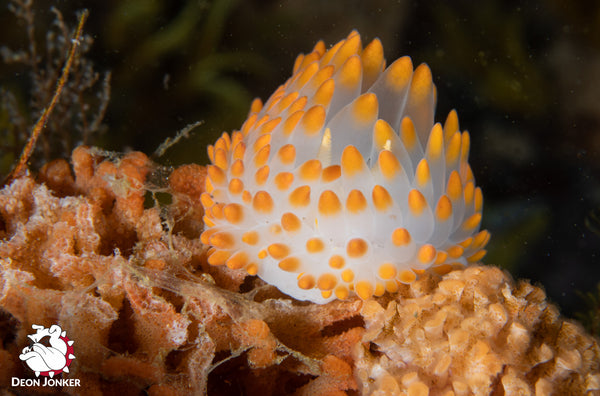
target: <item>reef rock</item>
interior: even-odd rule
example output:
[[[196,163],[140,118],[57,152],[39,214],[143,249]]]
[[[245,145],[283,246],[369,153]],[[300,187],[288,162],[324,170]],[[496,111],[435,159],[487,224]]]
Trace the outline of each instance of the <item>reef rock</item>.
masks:
[[[172,203],[163,205],[152,199],[157,189],[147,181],[157,170],[142,153],[133,153],[111,160],[84,146],[73,151],[71,166],[61,159],[45,166],[36,179],[27,175],[0,190],[0,383],[4,393],[84,394],[215,395],[363,395],[600,394],[600,347],[578,324],[560,317],[557,308],[546,301],[543,291],[527,282],[515,282],[499,268],[476,265],[441,276],[428,273],[394,293],[363,301],[356,297],[320,305],[293,300],[254,276],[206,263],[206,248],[200,241],[202,209],[198,201],[204,187],[204,167],[186,165],[173,171],[163,192],[171,194]],[[63,378],[79,378],[80,387],[11,388],[11,377],[36,378],[17,358],[25,346],[33,324],[48,326],[58,323],[74,343],[75,360]]]

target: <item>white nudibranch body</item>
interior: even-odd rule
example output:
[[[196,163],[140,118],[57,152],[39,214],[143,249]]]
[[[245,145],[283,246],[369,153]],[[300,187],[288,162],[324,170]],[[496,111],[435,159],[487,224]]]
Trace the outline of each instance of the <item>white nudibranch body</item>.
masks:
[[[292,77],[276,90],[264,105],[257,98],[252,104],[249,116],[239,131],[223,135],[208,149],[210,160],[205,192],[201,199],[205,209],[206,228],[201,237],[202,242],[210,246],[208,262],[213,265],[224,265],[256,275],[296,299],[324,303],[336,298],[345,299],[355,294],[364,299],[396,291],[401,283],[411,283],[422,271],[429,270],[442,274],[482,259],[490,234],[486,231],[479,232],[483,199],[467,160],[470,143],[468,132],[460,132],[456,112],[450,112],[443,126],[434,122],[436,91],[429,68],[424,63],[414,70],[410,57],[400,58],[386,68],[381,42],[377,38],[363,49],[359,34],[355,31],[327,51],[322,41],[318,42],[311,53],[299,55],[295,62]]]

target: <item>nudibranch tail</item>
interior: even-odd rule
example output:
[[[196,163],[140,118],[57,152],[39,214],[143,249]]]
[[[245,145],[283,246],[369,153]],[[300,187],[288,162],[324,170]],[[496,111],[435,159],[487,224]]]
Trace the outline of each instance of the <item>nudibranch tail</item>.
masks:
[[[456,111],[450,112],[443,126],[434,122],[436,91],[429,68],[423,64],[414,69],[410,57],[402,57],[386,67],[381,41],[375,39],[363,49],[359,33],[355,31],[328,50],[320,40],[311,53],[299,55],[294,64],[292,77],[279,87],[264,104],[257,98],[252,104],[249,116],[240,129],[230,134],[224,133],[208,151],[210,159],[205,194],[200,198],[205,210],[206,229],[201,236],[202,242],[210,246],[208,263],[246,271],[261,278],[296,299],[324,303],[335,298],[344,299],[354,294],[363,299],[397,291],[400,284],[413,282],[426,269],[442,274],[482,259],[490,234],[480,229],[483,197],[468,163],[470,133],[460,131]]]

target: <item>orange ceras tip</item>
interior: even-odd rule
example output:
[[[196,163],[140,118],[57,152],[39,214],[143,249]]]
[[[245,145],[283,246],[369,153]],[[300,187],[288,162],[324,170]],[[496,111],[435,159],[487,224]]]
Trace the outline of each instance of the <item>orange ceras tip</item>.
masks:
[[[429,165],[426,159],[423,159],[418,163],[415,175],[415,179],[417,183],[417,186],[421,188],[425,186],[429,182],[431,178]]]
[[[410,283],[427,271],[441,275],[482,259],[491,234],[482,229],[483,194],[468,163],[471,142],[469,133],[460,131],[457,112],[452,110],[441,123],[435,123],[436,88],[429,67],[423,64],[414,69],[411,59],[406,56],[387,64],[380,40],[376,39],[364,47],[358,32],[354,31],[343,40],[329,48],[320,41],[310,53],[298,56],[293,66],[293,75],[263,102],[259,98],[252,102],[248,118],[237,131],[222,134],[208,149],[209,160],[205,189],[199,200],[204,209],[205,230],[199,238],[207,247],[208,263],[256,275],[295,299],[324,303],[336,299],[362,298],[367,299],[397,292],[403,283]]]
[[[303,116],[300,122],[305,134],[308,136],[316,135],[315,134],[320,131],[323,126],[325,121],[326,113],[323,106],[317,105],[309,109]]]
[[[326,273],[322,275],[318,279],[317,283],[317,287],[322,290],[326,291],[327,290],[331,290],[336,286],[337,282],[337,277],[334,275],[330,273]]]
[[[354,176],[360,173],[364,170],[364,160],[362,155],[355,146],[350,145],[345,148],[342,154],[341,161],[342,172],[343,176],[350,177]]]
[[[280,243],[276,243],[269,245],[267,249],[271,257],[272,257],[279,260],[284,258],[289,255],[290,251],[289,247],[287,245]]]
[[[289,202],[292,207],[307,207],[310,203],[310,191],[311,193],[310,187],[305,185],[297,188],[289,195]]]
[[[246,266],[246,265],[248,261],[248,256],[246,252],[242,251],[236,253],[227,260],[226,263],[227,267],[231,268],[232,269],[240,269]]]
[[[375,208],[379,211],[383,212],[392,206],[393,202],[392,198],[386,189],[380,185],[376,185],[373,189],[372,194],[373,204]]]
[[[442,222],[446,221],[452,214],[452,204],[450,200],[446,195],[442,195],[438,201],[436,208],[436,216],[439,221]]]
[[[320,238],[310,238],[306,243],[306,250],[310,253],[316,253],[320,252],[324,250],[325,246],[323,242]]]
[[[293,232],[298,231],[301,227],[301,221],[297,216],[292,213],[287,212],[289,213],[284,213],[281,218],[281,224],[284,230],[289,232]]]
[[[305,163],[301,165],[299,170],[300,176],[304,181],[312,181],[318,179],[321,175],[321,168],[322,170],[321,162],[318,160],[312,159],[314,160],[309,160],[305,162]]]
[[[408,204],[410,212],[415,216],[420,216],[424,209],[427,205],[425,198],[421,192],[416,189],[414,189],[409,192],[408,199]]]
[[[290,172],[280,172],[275,176],[274,181],[276,185],[279,190],[286,190],[290,187],[294,180],[294,174]]]
[[[310,275],[302,275],[298,280],[298,286],[302,289],[306,290],[314,288],[316,283],[315,280],[314,276]]]
[[[348,195],[346,202],[346,208],[349,213],[358,213],[363,211],[367,208],[368,204],[366,199],[360,190],[353,189]]]
[[[279,157],[282,163],[288,165],[293,163],[295,159],[296,153],[295,147],[294,146],[290,144],[286,144],[279,149],[278,154]]]
[[[381,71],[385,61],[383,55],[383,47],[379,39],[374,39],[362,50],[361,59],[363,66],[363,81],[363,86],[368,83],[372,84],[375,80]]]
[[[356,122],[368,125],[376,120],[378,109],[378,105],[377,96],[372,93],[368,93],[362,95],[356,99],[353,103],[353,109],[352,113],[354,117]]]
[[[391,151],[383,150],[379,155],[378,162],[379,160],[379,167],[382,174],[386,179],[392,179],[401,170],[401,166],[398,160]]]
[[[340,165],[332,165],[322,170],[323,171],[322,176],[322,181],[326,183],[329,182],[334,181],[340,177],[341,175],[341,169]]]
[[[255,174],[255,181],[256,185],[261,186],[266,183],[269,177],[270,171],[270,169],[268,165],[264,165],[257,170]]]
[[[268,192],[264,191],[258,191],[254,196],[252,205],[255,211],[259,213],[269,213],[272,211],[274,204],[273,200]]]
[[[332,216],[336,214],[341,211],[342,207],[340,202],[336,194],[332,191],[326,189],[321,195],[319,199],[318,208],[319,214],[326,216]]]
[[[343,64],[338,77],[340,85],[346,88],[353,88],[357,86],[361,79],[362,71],[362,67],[360,59],[357,55],[350,58]]]

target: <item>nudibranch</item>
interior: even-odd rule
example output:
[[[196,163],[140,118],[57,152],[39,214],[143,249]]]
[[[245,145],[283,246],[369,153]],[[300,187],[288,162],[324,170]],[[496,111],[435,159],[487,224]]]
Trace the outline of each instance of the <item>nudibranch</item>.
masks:
[[[328,50],[320,40],[309,54],[299,54],[294,64],[293,74],[263,105],[259,98],[253,102],[247,119],[238,131],[223,134],[208,151],[211,164],[207,168],[206,191],[200,198],[205,210],[205,230],[201,236],[202,243],[209,245],[208,263],[247,271],[296,299],[324,303],[336,298],[345,299],[355,294],[362,299],[397,291],[401,283],[409,283],[426,270],[443,274],[481,259],[490,236],[487,231],[479,231],[483,201],[481,189],[477,187],[468,160],[470,133],[460,131],[456,111],[450,112],[443,126],[434,122],[436,91],[429,67],[423,63],[414,70],[410,57],[401,57],[386,68],[381,41],[374,39],[363,49],[359,33],[354,31]]]

